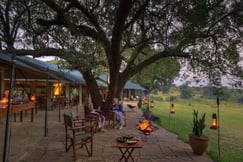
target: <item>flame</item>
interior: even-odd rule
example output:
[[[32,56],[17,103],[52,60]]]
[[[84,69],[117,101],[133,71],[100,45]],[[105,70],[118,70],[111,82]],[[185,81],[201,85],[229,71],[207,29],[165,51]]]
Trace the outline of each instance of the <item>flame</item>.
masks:
[[[36,99],[35,95],[33,93],[30,97],[30,101],[34,102]]]
[[[213,119],[212,122],[212,127],[216,127],[217,126],[217,122],[216,119]]]
[[[1,102],[4,103],[8,103],[8,98],[4,98],[6,97],[2,98]]]
[[[8,100],[8,98],[4,97],[0,100],[0,105],[1,107],[0,108],[7,108]]]
[[[211,129],[217,129],[217,120],[216,119],[212,119]]]
[[[217,116],[215,112],[214,114],[213,112],[212,117],[211,129],[217,129],[218,125],[217,120]]]
[[[151,123],[147,120],[145,120],[141,121],[138,125],[138,129],[144,131],[152,131]]]

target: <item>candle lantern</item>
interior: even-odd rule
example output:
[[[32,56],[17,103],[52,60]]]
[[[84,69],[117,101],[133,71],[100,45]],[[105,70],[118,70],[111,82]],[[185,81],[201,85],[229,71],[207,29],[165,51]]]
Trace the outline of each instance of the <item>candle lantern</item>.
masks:
[[[218,127],[217,115],[218,114],[214,113],[212,115],[212,120],[211,127],[209,128],[213,129],[217,129]]]
[[[174,104],[172,102],[171,106],[170,113],[173,114],[175,113]]]

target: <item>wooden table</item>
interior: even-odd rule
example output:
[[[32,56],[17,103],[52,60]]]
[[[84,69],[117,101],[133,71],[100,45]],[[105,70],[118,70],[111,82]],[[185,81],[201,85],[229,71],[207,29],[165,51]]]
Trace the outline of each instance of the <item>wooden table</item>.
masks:
[[[144,147],[142,145],[141,137],[140,136],[136,136],[132,139],[135,139],[139,141],[135,144],[128,144],[124,142],[124,143],[116,141],[118,140],[116,139],[120,137],[118,136],[116,136],[112,142],[112,147],[117,148],[119,149],[122,155],[119,161],[125,160],[125,162],[129,162],[128,161],[130,158],[133,162],[134,160],[134,159],[132,155],[133,151],[136,149]]]
[[[33,102],[28,102],[28,103],[13,105],[12,105],[11,109],[11,113],[16,114],[16,113],[20,113],[20,122],[24,121],[23,120],[23,112],[26,110],[31,110],[31,122],[33,122],[34,117],[34,113],[35,103]],[[0,116],[5,117],[7,114],[7,108],[0,108]]]

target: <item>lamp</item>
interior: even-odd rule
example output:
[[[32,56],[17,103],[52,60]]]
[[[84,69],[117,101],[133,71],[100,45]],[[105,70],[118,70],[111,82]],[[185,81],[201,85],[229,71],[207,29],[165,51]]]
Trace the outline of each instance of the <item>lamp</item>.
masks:
[[[217,115],[218,114],[214,113],[212,115],[212,120],[211,127],[209,128],[213,129],[217,129],[218,128]]]
[[[171,106],[170,113],[173,114],[175,113],[174,104],[172,102]]]
[[[216,130],[217,128],[218,134],[218,152],[219,162],[220,160],[220,152],[221,154],[220,147],[220,135],[219,120],[220,122],[219,118],[220,114],[219,113],[219,98],[217,95],[217,101],[216,99],[217,103],[217,114],[215,113],[212,114],[212,124],[210,128]]]

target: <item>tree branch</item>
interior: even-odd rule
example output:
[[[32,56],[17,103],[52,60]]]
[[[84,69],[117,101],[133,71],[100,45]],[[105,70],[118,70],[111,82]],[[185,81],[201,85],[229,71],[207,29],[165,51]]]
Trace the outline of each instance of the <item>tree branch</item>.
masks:
[[[144,11],[148,4],[149,4],[150,0],[146,0],[140,7],[133,17],[131,21],[126,24],[124,28],[126,29],[127,28],[136,21],[137,21],[137,20],[139,17]]]
[[[103,35],[104,33],[104,32],[101,28],[97,19],[95,15],[94,15],[90,12],[82,5],[76,0],[74,3],[74,6],[80,10],[88,19],[94,26],[95,28],[98,32],[102,32]]]
[[[110,49],[110,45],[109,41],[106,36],[104,32],[101,28],[97,20],[94,15],[93,15],[83,6],[77,1],[76,0],[71,2],[70,3],[65,9],[60,8],[53,0],[41,0],[58,14],[56,16],[53,20],[45,20],[41,18],[38,18],[37,20],[37,24],[48,27],[55,25],[61,25],[65,27],[70,30],[71,34],[77,36],[87,36],[92,38],[97,41],[101,43],[105,46],[105,49]],[[94,26],[96,28],[93,28],[89,26],[80,24],[81,25],[78,25],[65,18],[65,11],[67,11],[74,6],[84,13],[84,14]]]
[[[171,57],[171,58],[175,57],[180,58],[191,58],[191,56],[187,53],[179,53],[175,51],[161,51],[163,52],[158,52],[158,53],[150,57],[137,65],[131,64],[128,65],[124,72],[125,73],[129,73],[127,72],[128,70],[131,76],[142,70],[149,65],[162,58]]]

